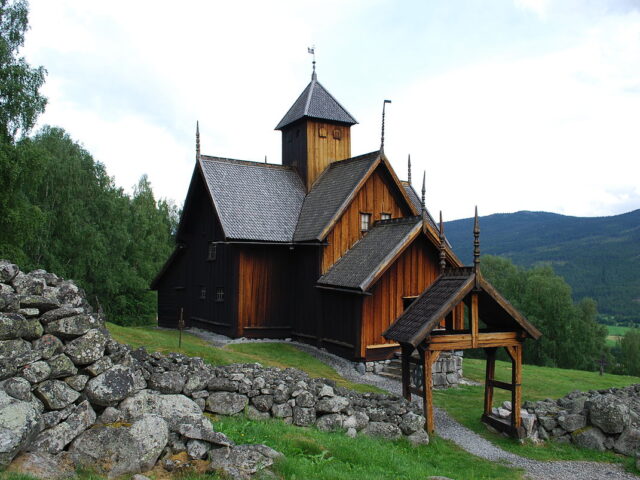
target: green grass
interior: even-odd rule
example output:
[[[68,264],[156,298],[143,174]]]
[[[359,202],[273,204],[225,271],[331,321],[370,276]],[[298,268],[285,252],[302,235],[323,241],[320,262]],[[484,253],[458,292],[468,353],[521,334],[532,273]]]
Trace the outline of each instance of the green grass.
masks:
[[[607,325],[608,334],[606,338],[606,342],[607,346],[612,347],[616,346],[621,339],[625,334],[628,331],[636,327],[615,326]]]
[[[279,420],[249,421],[242,417],[224,417],[215,422],[215,429],[223,432],[238,443],[263,443],[283,453],[287,457],[276,465],[275,470],[282,478],[301,480],[325,479],[330,480],[413,480],[439,475],[457,479],[522,479],[522,471],[505,467],[497,463],[480,459],[462,450],[453,443],[434,437],[428,446],[412,447],[406,440],[388,441],[361,436],[353,440],[342,433],[326,433],[313,428],[304,428],[288,425]]]
[[[521,444],[511,439],[489,432],[480,420],[483,409],[483,386],[464,386],[453,389],[434,391],[434,403],[448,411],[456,420],[504,449],[523,456],[539,460],[581,460],[619,462],[624,462],[628,465],[632,465],[633,461],[608,452],[603,453],[574,447],[570,444],[562,444],[550,441],[538,446],[529,443]],[[597,373],[573,370],[523,365],[523,401],[530,400],[534,401],[548,398],[557,399],[576,389],[583,391],[614,387],[622,387],[635,383],[640,383],[640,378],[607,374],[601,376]],[[484,383],[486,361],[466,358],[463,365],[465,377]],[[496,379],[511,382],[511,366],[509,362],[496,361]],[[499,389],[494,389],[494,406],[498,406],[505,400],[511,400],[510,392]]]
[[[221,348],[215,348],[205,341],[191,334],[183,333],[181,348],[178,348],[178,332],[174,330],[156,328],[147,326],[143,327],[125,327],[108,323],[107,328],[117,341],[136,347],[144,346],[150,351],[159,351],[164,353],[176,352],[191,356],[197,356],[214,365],[219,365],[235,363],[261,363],[262,365],[281,368],[293,367],[303,370],[313,377],[334,380],[338,385],[362,392],[383,392],[374,386],[350,382],[341,377],[335,370],[294,346],[283,343],[256,343],[234,344]]]

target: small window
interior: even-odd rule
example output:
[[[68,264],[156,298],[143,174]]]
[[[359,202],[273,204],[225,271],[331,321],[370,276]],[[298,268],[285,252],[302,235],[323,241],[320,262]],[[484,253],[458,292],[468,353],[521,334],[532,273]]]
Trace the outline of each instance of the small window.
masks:
[[[342,131],[339,129],[334,129],[333,132],[333,138],[337,140],[340,140],[342,137]]]
[[[224,300],[224,288],[222,287],[217,287],[216,290],[216,302],[223,302]]]
[[[390,220],[392,217],[393,216],[389,213],[381,213],[380,217],[382,221],[383,220]]]
[[[205,286],[201,286],[200,295],[200,299],[202,300],[206,300],[206,288]]]
[[[217,247],[216,243],[210,242],[208,246],[208,253],[207,260],[210,261],[216,261]]]
[[[326,138],[327,136],[327,131],[325,127],[319,127],[318,132],[320,138]]]
[[[361,232],[365,232],[369,231],[371,223],[371,214],[369,213],[362,213],[360,214],[361,222]]]

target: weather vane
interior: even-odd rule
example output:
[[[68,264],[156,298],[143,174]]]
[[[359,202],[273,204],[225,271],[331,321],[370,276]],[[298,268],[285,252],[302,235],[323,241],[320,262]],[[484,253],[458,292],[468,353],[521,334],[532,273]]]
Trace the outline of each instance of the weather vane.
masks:
[[[316,64],[315,51],[315,44],[314,46],[308,47],[308,53],[312,55],[313,57],[312,66],[313,64],[313,69],[312,76],[315,76],[315,68]]]

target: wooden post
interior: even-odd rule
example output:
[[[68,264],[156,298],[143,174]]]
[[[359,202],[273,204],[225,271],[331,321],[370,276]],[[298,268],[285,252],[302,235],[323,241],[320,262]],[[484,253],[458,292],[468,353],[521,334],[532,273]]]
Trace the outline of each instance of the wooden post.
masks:
[[[406,400],[411,401],[410,378],[410,356],[412,352],[412,348],[403,344],[401,347],[401,354],[402,376],[402,391],[403,396]]]
[[[512,428],[517,432],[521,425],[521,403],[522,399],[521,394],[522,368],[522,344],[510,347],[505,347],[512,360]]]
[[[179,343],[178,347],[181,348],[182,332],[185,327],[184,314],[184,308],[181,307],[180,311],[180,315],[178,324],[179,330]]]
[[[423,365],[423,405],[424,415],[426,420],[425,425],[425,430],[429,433],[435,432],[435,425],[433,413],[432,380],[432,366],[439,356],[440,351],[432,351],[428,350],[420,351],[421,360]]]
[[[494,390],[493,383],[495,372],[495,364],[496,348],[485,348],[487,358],[486,363],[485,391],[484,394],[484,414],[488,416],[491,415],[493,402],[493,392]]]
[[[478,294],[473,292],[471,299],[471,324],[472,344],[472,348],[478,348],[478,341],[479,323],[478,300]]]

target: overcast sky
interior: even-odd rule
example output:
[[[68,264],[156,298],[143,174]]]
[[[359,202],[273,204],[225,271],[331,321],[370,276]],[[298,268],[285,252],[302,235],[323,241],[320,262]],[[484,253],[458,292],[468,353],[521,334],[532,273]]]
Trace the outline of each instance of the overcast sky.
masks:
[[[580,216],[612,215],[640,208],[640,0],[452,0],[198,1],[141,1],[31,0],[30,27],[23,53],[33,65],[43,65],[49,71],[44,91],[50,102],[39,123],[63,127],[105,166],[118,185],[130,190],[142,174],[148,174],[156,195],[182,204],[194,166],[196,120],[200,121],[202,153],[241,159],[281,163],[280,133],[273,129],[310,80],[311,60],[306,47],[316,45],[318,79],[359,122],[352,130],[353,156],[379,148],[382,99],[388,98],[385,151],[401,179],[405,179],[407,154],[412,157],[414,186],[419,192],[423,169],[427,176],[427,203],[432,213],[442,209],[446,220],[471,216],[477,203],[481,215],[522,210],[541,210]]]

